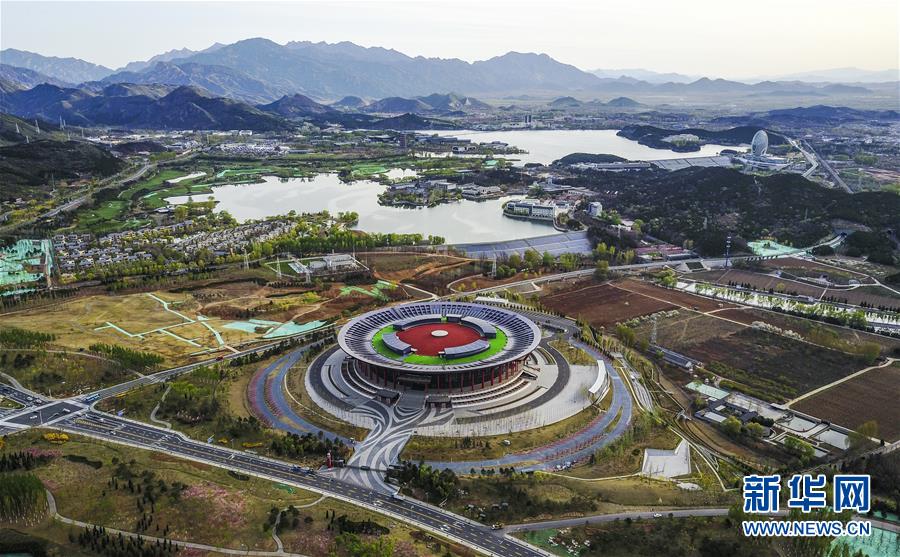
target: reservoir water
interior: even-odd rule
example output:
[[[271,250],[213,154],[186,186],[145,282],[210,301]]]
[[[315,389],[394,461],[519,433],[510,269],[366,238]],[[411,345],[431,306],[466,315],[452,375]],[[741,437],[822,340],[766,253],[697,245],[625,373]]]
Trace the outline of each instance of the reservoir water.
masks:
[[[556,230],[549,224],[513,219],[503,216],[501,208],[505,201],[523,196],[511,196],[479,202],[465,200],[429,208],[403,208],[382,206],[377,203],[377,195],[384,190],[384,186],[374,181],[362,180],[348,184],[341,182],[336,174],[321,174],[311,179],[294,178],[285,179],[269,176],[260,183],[214,187],[212,196],[218,201],[216,211],[226,210],[239,221],[262,218],[287,213],[294,210],[300,213],[326,210],[335,215],[339,212],[355,211],[359,216],[358,228],[367,232],[394,233],[417,233],[444,237],[448,243],[461,243],[499,241],[553,234]],[[166,198],[169,203],[178,204],[187,202],[188,196]],[[196,201],[205,200],[207,196],[195,196]]]
[[[467,243],[511,240],[552,234],[556,231],[550,224],[508,218],[502,215],[502,203],[517,196],[478,202],[465,200],[429,208],[401,208],[380,206],[376,199],[385,187],[375,181],[361,180],[348,184],[341,182],[335,174],[322,174],[310,179],[281,179],[269,176],[262,183],[214,186],[212,195],[218,202],[216,211],[226,210],[240,221],[285,214],[293,210],[299,213],[327,210],[332,213],[355,211],[359,216],[358,228],[365,231],[385,233],[417,233],[441,236],[449,243]],[[703,145],[699,152],[685,153],[650,148],[616,135],[616,130],[520,130],[494,132],[460,131],[436,132],[481,142],[502,141],[530,152],[513,155],[521,165],[527,162],[549,163],[565,155],[576,152],[615,154],[628,159],[647,160],[717,155],[724,145]],[[415,173],[409,170],[392,169],[387,176],[393,179],[411,177]],[[167,198],[170,203],[178,204],[188,201],[188,196]],[[207,196],[196,196],[196,200],[205,200]]]
[[[566,155],[578,152],[596,154],[612,154],[631,160],[653,160],[702,157],[718,155],[721,150],[735,147],[713,144],[701,145],[699,151],[683,153],[665,149],[655,149],[616,135],[618,130],[527,130],[493,131],[449,130],[447,131],[424,131],[420,132],[467,139],[480,143],[500,141],[529,152],[509,155],[505,158],[518,159],[516,164],[535,163],[548,164]]]

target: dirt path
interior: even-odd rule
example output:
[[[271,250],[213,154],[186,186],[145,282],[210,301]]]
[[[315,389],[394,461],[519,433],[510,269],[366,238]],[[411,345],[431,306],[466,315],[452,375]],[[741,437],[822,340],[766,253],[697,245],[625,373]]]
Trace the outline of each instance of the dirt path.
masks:
[[[159,401],[155,406],[151,412],[149,418],[153,422],[161,425],[167,429],[172,429],[171,423],[160,419],[156,418],[156,415],[162,403],[170,391],[172,386],[169,382],[166,389],[162,395]]]

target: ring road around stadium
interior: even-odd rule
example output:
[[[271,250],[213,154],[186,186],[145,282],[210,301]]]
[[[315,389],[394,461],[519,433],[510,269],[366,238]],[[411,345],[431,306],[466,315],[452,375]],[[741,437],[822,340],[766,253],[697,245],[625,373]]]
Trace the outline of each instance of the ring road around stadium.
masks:
[[[424,302],[379,309],[354,318],[339,331],[338,340],[340,347],[347,355],[355,378],[388,398],[404,391],[415,390],[425,392],[427,403],[438,406],[450,403],[450,398],[466,393],[487,393],[496,390],[528,373],[525,362],[541,341],[541,331],[531,320],[520,314],[497,307],[461,302]]]

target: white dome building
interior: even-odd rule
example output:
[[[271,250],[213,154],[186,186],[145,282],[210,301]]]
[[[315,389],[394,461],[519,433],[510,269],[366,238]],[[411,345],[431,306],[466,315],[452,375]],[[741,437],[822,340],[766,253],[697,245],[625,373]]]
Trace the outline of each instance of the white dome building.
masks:
[[[766,155],[768,146],[768,138],[767,134],[764,130],[760,130],[752,137],[751,148],[752,155],[759,157],[762,157]]]

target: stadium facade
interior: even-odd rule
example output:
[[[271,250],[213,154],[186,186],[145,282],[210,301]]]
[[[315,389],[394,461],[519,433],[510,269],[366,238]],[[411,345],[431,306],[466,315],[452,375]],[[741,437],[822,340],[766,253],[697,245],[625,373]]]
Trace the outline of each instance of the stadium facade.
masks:
[[[379,309],[359,316],[347,323],[338,333],[338,345],[348,356],[347,365],[352,367],[353,375],[375,388],[399,391],[416,390],[437,395],[491,390],[508,382],[519,380],[523,374],[529,373],[525,363],[541,341],[541,331],[537,325],[521,314],[497,307],[465,302],[435,301],[413,303]]]

